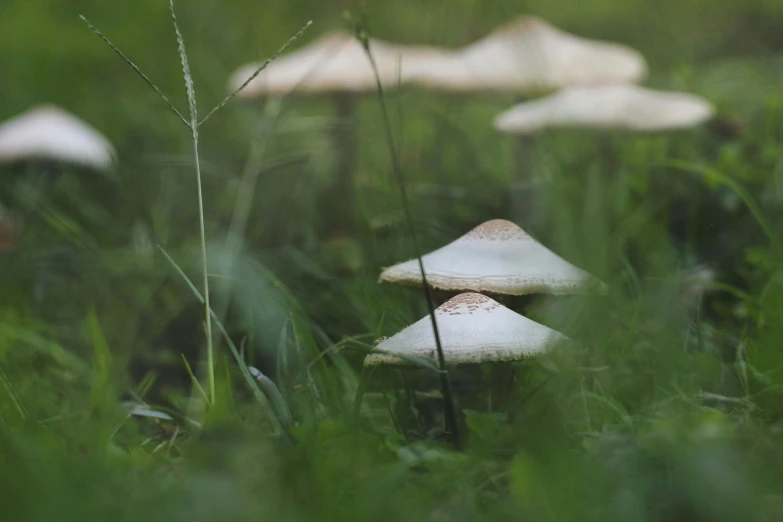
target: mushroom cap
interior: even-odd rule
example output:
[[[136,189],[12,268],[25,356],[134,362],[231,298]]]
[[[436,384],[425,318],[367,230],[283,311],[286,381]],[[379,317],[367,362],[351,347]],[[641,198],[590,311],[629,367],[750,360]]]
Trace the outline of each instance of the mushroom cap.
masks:
[[[547,293],[557,295],[599,293],[606,293],[606,285],[586,272],[572,265],[539,243],[513,222],[498,219],[485,222],[453,242],[422,257],[428,282],[432,287],[449,291],[471,291],[516,295],[536,293]],[[387,268],[381,274],[379,281],[422,285],[422,278],[417,259],[413,259]]]
[[[31,159],[45,159],[82,165],[100,170],[108,170],[114,165],[114,150],[110,142],[98,131],[77,117],[53,105],[40,105],[0,124],[0,162],[10,162]]]
[[[501,305],[489,297],[476,293],[462,293],[443,304],[435,312],[445,362],[449,365],[512,361],[530,358],[545,351],[551,346],[569,338],[549,328],[524,317]],[[393,356],[397,354],[427,358],[437,361],[437,351],[430,317],[427,316],[378,344],[375,349],[386,353],[372,353],[365,358],[364,365],[369,366],[381,364],[406,364],[403,359]]]
[[[309,93],[336,92],[357,92],[374,91],[376,87],[376,78],[370,61],[361,43],[351,34],[341,31],[333,31],[322,36],[307,46],[278,58],[269,64],[239,95],[246,98],[287,95],[295,91]],[[387,88],[392,88],[400,81],[405,81],[409,66],[417,62],[441,54],[433,48],[399,45],[371,39],[369,45],[377,66],[382,85]],[[232,92],[241,86],[257,69],[260,64],[255,63],[243,66],[230,77],[229,86]]]
[[[690,94],[653,90],[633,85],[613,85],[609,86],[585,86],[568,88],[541,99],[518,104],[495,118],[495,128],[501,132],[522,134],[534,132],[549,127],[576,127],[615,128],[638,131],[658,131],[693,127],[713,117],[714,110],[711,104],[702,98]]]
[[[625,45],[587,39],[570,34],[532,16],[524,16],[498,29],[484,38],[460,50],[420,64],[410,72],[410,82],[434,89],[457,92],[490,91],[510,91],[526,93],[548,91],[574,85],[609,84],[639,82],[646,74],[646,62],[640,53]]]

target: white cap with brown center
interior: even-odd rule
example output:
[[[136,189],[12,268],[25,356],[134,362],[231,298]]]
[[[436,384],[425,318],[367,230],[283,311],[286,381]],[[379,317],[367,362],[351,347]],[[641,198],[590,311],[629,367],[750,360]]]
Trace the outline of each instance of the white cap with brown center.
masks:
[[[295,91],[307,93],[375,91],[376,87],[376,78],[369,59],[363,46],[351,34],[341,31],[333,31],[321,37],[302,49],[282,56],[271,63],[239,94],[244,98],[287,95]],[[385,88],[394,88],[398,81],[405,81],[407,68],[421,60],[440,54],[440,51],[424,47],[398,45],[371,39],[369,43],[371,52],[376,63],[381,82]],[[257,69],[260,64],[249,64],[239,69],[230,79],[230,87],[232,91],[241,86]]]
[[[55,106],[43,105],[32,109],[0,124],[0,161],[9,162],[31,159],[43,159],[77,164],[101,170],[108,170],[114,165],[114,149],[108,140],[96,130],[75,116]]]
[[[422,257],[428,283],[435,288],[451,291],[462,291],[469,290],[502,294],[519,295],[535,293],[547,293],[556,295],[602,293],[606,291],[605,285],[586,272],[572,265],[539,243],[513,222],[498,219],[486,222],[449,244]],[[413,259],[384,269],[379,281],[422,285],[422,278],[417,259]]]
[[[430,88],[452,92],[505,91],[525,93],[548,91],[574,85],[629,83],[640,81],[646,75],[646,62],[640,53],[624,45],[587,39],[567,33],[534,16],[524,16],[498,29],[486,37],[462,49],[419,64],[411,73],[411,82]]]
[[[504,133],[526,134],[552,127],[574,127],[609,128],[639,131],[659,131],[692,127],[700,124],[712,117],[714,113],[713,107],[706,100],[690,94],[653,90],[633,85],[572,87],[540,99],[519,104],[499,115],[495,120],[495,128]]]
[[[545,326],[524,317],[501,305],[489,297],[475,293],[463,293],[446,302],[436,310],[436,319],[446,364],[470,364],[490,362],[502,362],[526,359],[544,352],[556,343],[568,340],[565,336]],[[394,353],[437,360],[436,346],[430,317],[427,316],[378,344],[376,349],[383,353],[372,353],[364,359],[364,366],[383,364],[407,364]]]

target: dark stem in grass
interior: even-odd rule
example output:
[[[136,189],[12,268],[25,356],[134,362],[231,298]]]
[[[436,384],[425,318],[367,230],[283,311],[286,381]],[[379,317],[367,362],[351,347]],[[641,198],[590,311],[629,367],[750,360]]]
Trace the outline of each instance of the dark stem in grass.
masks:
[[[334,190],[338,204],[337,227],[341,232],[350,232],[355,218],[355,189],[354,170],[356,162],[357,149],[355,131],[355,103],[354,96],[350,93],[337,92],[333,96],[337,119],[337,123],[333,131],[334,141],[337,151],[338,159],[336,177],[334,184]]]
[[[393,136],[389,117],[385,101],[384,90],[381,82],[376,63],[369,47],[369,38],[366,31],[359,29],[356,36],[363,46],[372,66],[375,76],[379,104],[381,110],[387,144],[390,155],[396,183],[399,189],[403,210],[421,273],[424,292],[432,325],[438,357],[439,372],[442,392],[445,404],[445,413],[446,429],[451,435],[455,447],[460,448],[461,444],[454,403],[449,377],[445,367],[445,359],[440,338],[431,291],[427,280],[425,271],[406,192],[403,174]]]

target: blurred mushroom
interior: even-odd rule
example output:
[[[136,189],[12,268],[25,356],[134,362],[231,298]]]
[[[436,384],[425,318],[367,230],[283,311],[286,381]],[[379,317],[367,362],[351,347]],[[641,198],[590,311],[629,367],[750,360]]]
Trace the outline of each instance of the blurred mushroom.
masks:
[[[428,282],[433,288],[451,291],[464,291],[468,290],[510,295],[522,295],[536,293],[547,293],[555,295],[605,293],[606,285],[586,272],[572,265],[539,243],[517,225],[509,221],[497,219],[486,222],[449,244],[422,257]],[[422,279],[417,260],[410,260],[385,269],[380,276],[380,281],[421,285]]]
[[[552,329],[528,319],[512,311],[486,296],[475,293],[464,293],[454,297],[436,310],[436,314],[445,361],[449,365],[515,361],[530,358],[545,351],[553,345],[568,338]],[[407,327],[392,337],[380,342],[376,348],[380,353],[372,353],[365,358],[364,365],[369,366],[384,364],[407,364],[394,354],[427,358],[435,361],[436,344],[429,316]]]
[[[520,137],[519,147],[524,148],[531,135],[549,128],[582,128],[608,131],[615,130],[626,132],[651,132],[690,128],[698,125],[711,118],[714,112],[710,103],[697,96],[678,92],[658,91],[634,85],[608,85],[571,87],[543,98],[519,104],[495,117],[494,125],[497,130],[506,134],[514,134]],[[600,135],[599,146],[608,158],[613,158],[608,137],[605,132]],[[611,166],[605,165],[602,171],[613,170]]]
[[[355,205],[354,169],[356,158],[356,146],[354,113],[356,97],[362,93],[375,92],[377,87],[375,73],[363,45],[351,34],[341,31],[333,31],[321,37],[302,49],[282,56],[273,62],[248,84],[239,96],[245,98],[279,97],[293,94],[332,95],[338,121],[334,131],[335,146],[339,151],[336,182],[334,186],[334,193],[339,204],[336,210],[340,227],[347,228],[354,221]],[[439,51],[430,48],[399,45],[370,39],[369,47],[378,70],[378,76],[384,89],[391,89],[406,80],[408,69],[418,62],[439,54]],[[229,84],[232,91],[240,87],[257,69],[260,64],[250,64],[240,68],[231,78]]]
[[[694,127],[711,118],[714,113],[713,107],[706,100],[690,94],[653,90],[633,85],[611,85],[568,88],[544,98],[519,104],[496,117],[495,128],[501,132],[512,134],[530,134],[547,128],[560,127],[572,127],[632,130],[642,132],[659,131]]]
[[[98,170],[110,170],[114,163],[114,149],[108,140],[95,129],[75,116],[53,105],[41,105],[0,124],[0,162],[15,162],[31,160],[46,160],[74,164]]]
[[[637,51],[625,45],[583,38],[563,31],[534,16],[523,16],[495,30],[484,38],[452,53],[436,55],[432,59],[420,62],[410,71],[410,83],[431,89],[457,93],[503,92],[524,96],[537,95],[572,86],[634,83],[642,80],[646,74],[647,66],[643,56]],[[531,211],[536,199],[530,194],[520,199],[516,193],[521,187],[528,161],[528,145],[525,138],[519,137],[512,146],[512,201],[516,209],[522,210],[519,217],[527,220],[535,214]]]
[[[646,75],[646,62],[640,53],[624,45],[582,38],[563,31],[534,16],[523,16],[499,28],[486,37],[453,53],[442,53],[427,61],[421,61],[410,73],[410,82],[432,89],[454,92],[496,91],[526,94],[550,91],[574,85],[629,83],[640,81]]]

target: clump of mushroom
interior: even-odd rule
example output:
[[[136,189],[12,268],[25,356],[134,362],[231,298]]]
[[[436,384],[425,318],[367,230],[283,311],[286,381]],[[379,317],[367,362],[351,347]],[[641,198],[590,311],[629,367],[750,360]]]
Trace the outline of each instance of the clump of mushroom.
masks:
[[[422,257],[428,283],[435,288],[450,291],[473,291],[512,295],[522,295],[536,293],[547,293],[556,295],[606,293],[606,285],[586,272],[572,265],[542,245],[517,225],[509,221],[497,219],[483,223],[453,242]],[[385,268],[379,281],[422,285],[422,276],[416,259]]]
[[[583,38],[561,30],[534,16],[523,16],[495,30],[482,39],[454,52],[435,56],[419,63],[409,72],[410,83],[430,89],[454,93],[509,93],[524,97],[535,96],[573,86],[624,84],[639,82],[645,77],[647,70],[645,59],[639,52],[625,45]],[[530,175],[529,140],[520,135],[511,145],[512,178],[510,196],[518,218],[529,224],[534,217],[539,198],[529,191],[535,185]]]
[[[461,293],[436,309],[436,316],[446,365],[471,364],[494,362],[508,362],[526,359],[544,352],[550,347],[569,338],[549,328],[517,314],[488,297],[477,293]],[[379,343],[376,348],[377,352],[367,356],[364,361],[365,366],[384,364],[405,364],[404,360],[394,354],[419,357],[436,360],[436,344],[429,316],[407,327],[395,335]]]

